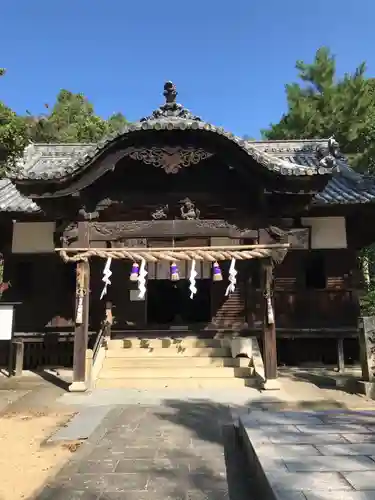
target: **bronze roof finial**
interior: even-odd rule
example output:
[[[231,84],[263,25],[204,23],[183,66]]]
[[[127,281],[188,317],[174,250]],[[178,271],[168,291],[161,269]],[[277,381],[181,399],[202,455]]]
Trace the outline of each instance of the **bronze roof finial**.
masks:
[[[176,87],[171,81],[167,81],[164,85],[164,90],[163,94],[166,100],[166,104],[171,104],[176,103],[177,93]]]

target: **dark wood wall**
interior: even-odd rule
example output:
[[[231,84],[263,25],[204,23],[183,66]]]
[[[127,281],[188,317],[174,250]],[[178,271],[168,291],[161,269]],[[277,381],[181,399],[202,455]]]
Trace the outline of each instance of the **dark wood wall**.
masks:
[[[279,329],[355,328],[359,314],[358,295],[358,281],[359,273],[355,251],[344,250],[290,251],[281,265],[275,267],[275,300],[276,324]],[[74,323],[74,306],[75,280],[74,265],[63,263],[56,254],[45,255],[13,256],[5,264],[5,280],[10,280],[12,285],[4,295],[2,300],[21,301],[16,313],[16,332],[72,330]],[[237,262],[237,285],[235,293],[225,298],[225,291],[228,284],[229,261],[221,263],[223,281],[210,283],[211,320],[205,327],[236,329],[248,326],[252,330],[261,327],[259,275],[259,261]],[[141,328],[147,324],[147,301],[130,301],[130,289],[137,289],[137,284],[129,280],[132,263],[125,261],[113,261],[111,281],[107,297],[114,304],[115,329]],[[104,316],[104,300],[100,301],[100,295],[103,285],[102,278],[103,260],[93,259],[91,263],[90,306],[90,330],[96,332]],[[311,261],[316,266],[312,271],[317,275],[321,264],[324,281],[310,282],[309,277]]]
[[[74,323],[75,269],[73,265],[65,264],[56,254],[37,254],[8,256],[4,263],[4,281],[10,281],[11,287],[2,295],[2,300],[22,302],[16,307],[15,326],[17,332],[29,332],[58,329],[73,329]]]
[[[275,267],[275,287],[274,292],[277,327],[285,329],[356,328],[359,312],[358,290],[360,286],[360,273],[355,251],[347,249],[331,249],[333,250],[290,251],[281,265]],[[248,317],[249,327],[255,327],[260,324],[261,314],[258,307],[260,291],[253,288],[249,291],[248,308],[249,313]]]
[[[214,157],[201,164],[182,169],[177,175],[168,175],[160,168],[128,160],[121,160],[113,172],[108,172],[97,182],[82,190],[73,204],[81,204],[87,210],[98,215],[97,222],[132,221],[140,233],[138,221],[152,221],[152,215],[160,206],[169,205],[165,220],[170,222],[171,234],[157,233],[158,241],[145,238],[146,234],[140,234],[145,244],[162,246],[162,239],[168,247],[173,236],[176,246],[208,245],[207,230],[213,220],[221,220],[243,230],[267,227],[262,180],[255,175],[252,183],[246,182],[238,172]],[[356,324],[358,313],[358,274],[355,251],[345,250],[290,251],[281,265],[275,268],[275,295],[276,323],[279,328],[298,328],[350,327]],[[56,254],[42,255],[12,255],[7,257],[5,280],[11,280],[12,286],[3,299],[23,301],[16,314],[16,330],[21,331],[73,328],[74,312],[75,276],[73,266],[63,263]],[[259,261],[237,263],[238,272],[236,292],[229,297],[225,297],[229,263],[222,263],[224,280],[210,285],[211,323],[216,328],[240,328],[244,325],[253,330],[261,327]],[[130,301],[130,290],[136,288],[136,284],[129,281],[131,262],[113,261],[111,282],[106,299],[113,302],[115,321],[118,328],[139,327],[147,322],[147,301]],[[94,259],[91,264],[90,301],[90,329],[96,331],[104,315],[104,301],[99,300],[103,284],[102,279],[103,261]],[[173,233],[176,221],[181,222],[180,200],[189,196],[200,214],[201,230],[202,238]],[[91,246],[105,245],[121,246],[127,243],[111,231],[92,236]]]

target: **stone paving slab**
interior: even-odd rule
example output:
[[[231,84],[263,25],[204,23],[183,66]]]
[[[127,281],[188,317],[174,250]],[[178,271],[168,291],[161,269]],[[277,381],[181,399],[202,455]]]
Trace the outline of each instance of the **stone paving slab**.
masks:
[[[291,459],[284,459],[285,465],[290,472],[316,472],[323,471],[339,472],[371,470],[375,471],[375,461],[368,457],[364,456],[339,456],[335,457],[327,456],[307,456],[301,455],[299,459],[289,460]]]
[[[263,431],[261,427],[255,431],[255,429],[246,427],[247,433],[252,442],[252,443],[263,444],[305,444],[305,445],[341,443],[349,443],[341,434],[311,434],[303,433],[298,430],[292,431],[281,433],[277,429],[275,425],[272,430],[267,431]]]
[[[223,424],[231,421],[228,408],[202,403],[194,404],[183,402],[176,402],[168,408],[140,405],[113,409],[105,417],[97,429],[72,458],[72,460],[43,491],[37,500],[150,500],[253,500],[249,490],[245,491],[239,480],[231,480],[233,493],[229,494],[228,453],[225,443]],[[244,462],[243,458],[234,468],[237,476]]]
[[[258,413],[240,416],[239,423],[239,431],[247,451],[250,462],[257,471],[258,480],[263,487],[262,499],[270,499],[322,500],[326,499],[333,500],[375,500],[375,456],[373,452],[375,444],[375,429],[374,425],[375,412],[341,412],[309,412],[300,417],[294,412],[287,416],[282,412],[263,416]],[[258,429],[253,425],[258,421]],[[297,423],[291,425],[292,420]]]
[[[368,471],[363,471],[359,472],[349,472],[344,474],[345,478],[352,487],[356,490],[370,490],[374,488],[375,484],[375,476],[374,472]]]
[[[368,444],[375,443],[375,431],[372,435],[367,433],[363,434],[357,433],[354,434],[346,433],[342,435],[345,439],[347,442],[355,444]]]
[[[375,500],[375,490],[371,491],[354,491],[346,492],[342,491],[338,492],[333,491],[321,492],[305,492],[305,496],[306,500]]]
[[[102,407],[96,407],[88,408],[80,412],[76,415],[73,418],[66,426],[60,428],[54,435],[49,438],[48,443],[55,443],[61,441],[85,440],[92,434],[112,408],[104,406]]]
[[[366,443],[354,444],[344,443],[346,444],[326,445],[318,445],[315,447],[318,453],[325,455],[333,456],[338,455],[358,455],[371,456],[372,459],[375,460],[375,443]]]

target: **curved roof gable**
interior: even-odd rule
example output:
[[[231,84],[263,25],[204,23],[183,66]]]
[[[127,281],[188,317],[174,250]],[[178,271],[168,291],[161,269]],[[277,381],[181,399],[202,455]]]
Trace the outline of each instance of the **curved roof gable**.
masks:
[[[135,123],[125,126],[120,132],[110,135],[96,144],[48,145],[46,153],[43,158],[40,154],[41,145],[32,145],[27,148],[23,159],[18,164],[17,173],[12,176],[15,180],[34,180],[57,181],[79,174],[97,159],[111,146],[125,138],[140,131],[183,130],[194,130],[219,136],[235,145],[250,158],[266,169],[278,175],[302,177],[300,176],[329,175],[337,169],[336,159],[339,158],[337,144],[332,137],[327,146],[317,152],[318,161],[308,165],[273,155],[264,148],[259,148],[255,142],[245,140],[225,130],[221,127],[217,127],[204,121],[176,102],[177,92],[173,82],[167,82],[164,87],[165,104],[161,106],[150,115]],[[46,168],[52,163],[54,168]]]
[[[339,171],[333,175],[324,189],[316,194],[312,202],[313,206],[330,206],[348,204],[358,204],[375,203],[375,178],[367,178],[353,171],[344,159],[338,161]],[[318,146],[327,146],[327,140],[297,140],[295,141],[263,141],[253,142],[254,146],[261,151],[265,150],[275,158],[286,159],[292,163],[296,162],[307,167],[318,167],[318,160],[315,153]],[[63,169],[80,150],[84,151],[93,146],[89,144],[70,144],[58,145],[36,144],[29,147],[28,156],[35,160],[28,162],[34,174],[39,175],[47,168],[55,172]],[[0,212],[19,213],[40,213],[40,207],[31,199],[23,195],[9,179],[1,179],[0,184]]]

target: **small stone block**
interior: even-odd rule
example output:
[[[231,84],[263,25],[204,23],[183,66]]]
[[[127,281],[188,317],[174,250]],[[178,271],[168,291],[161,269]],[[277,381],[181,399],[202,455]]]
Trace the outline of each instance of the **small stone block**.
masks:
[[[108,413],[111,407],[101,406],[93,407],[87,408],[73,417],[73,418],[65,427],[61,427],[48,441],[49,442],[75,440],[86,439],[91,435]]]
[[[347,444],[325,445],[319,445],[315,448],[323,455],[330,455],[328,456],[337,455],[359,455],[368,456],[375,455],[375,443],[373,444],[359,443],[361,444]]]
[[[277,379],[267,379],[269,380],[265,380],[262,385],[263,390],[267,390],[265,391],[272,390],[280,390],[281,386],[279,380]]]
[[[313,472],[285,473],[275,474],[273,472],[266,475],[269,482],[273,489],[283,491],[288,490],[293,491],[297,491],[334,490],[352,490],[351,486],[345,480],[343,476],[337,473],[325,472]],[[368,471],[369,474],[372,474],[372,486],[374,483],[374,471]],[[354,474],[366,474],[367,472],[351,473]]]
[[[73,383],[69,385],[69,392],[85,392],[87,391],[87,387],[85,382],[73,382]]]
[[[118,462],[117,460],[110,460],[92,461],[88,460],[83,462],[78,469],[78,473],[86,474],[89,473],[94,474],[98,474],[109,473],[114,472],[116,466]]]
[[[359,424],[343,423],[341,424],[334,424],[312,425],[298,425],[296,426],[300,432],[311,434],[334,433],[334,434],[343,433],[357,433],[368,434],[372,432],[366,427]]]
[[[280,444],[285,444],[289,443],[298,444],[309,444],[313,445],[318,444],[344,443],[346,442],[343,436],[339,434],[312,434],[294,433],[284,434],[275,432],[270,435],[269,433],[268,438],[271,443]]]
[[[326,423],[346,423],[366,425],[375,425],[375,412],[352,412],[348,413],[338,414],[333,414],[329,413],[325,415],[320,415],[320,418]]]
[[[296,445],[292,444],[288,445],[264,444],[262,445],[256,446],[256,452],[259,457],[265,456],[284,459],[293,458],[299,458],[303,456],[309,456],[320,455],[320,453],[314,446],[310,445]]]
[[[343,474],[346,480],[357,490],[374,490],[375,482],[375,476],[374,471],[362,471],[360,472],[352,472]]]
[[[241,414],[241,418],[244,425],[249,427],[258,426],[256,427],[267,425],[306,425],[304,424],[316,425],[323,424],[322,420],[317,417],[302,415],[304,414],[290,416],[282,412],[273,413],[271,412],[252,412],[248,414],[242,415]]]
[[[375,500],[375,490],[371,491],[329,491],[305,492],[305,496],[306,500]]]
[[[262,434],[283,433],[281,434],[290,433],[300,434],[296,426],[292,425],[286,425],[268,424],[262,425],[251,423],[249,426],[245,425],[246,430],[255,437],[258,433],[260,435]]]
[[[279,491],[274,493],[277,500],[306,500],[306,497],[302,492],[298,491],[297,492],[291,491]]]
[[[106,474],[101,477],[104,479],[105,486],[104,489],[105,492],[122,492],[136,490],[146,490],[147,488],[149,473],[137,472],[139,473],[118,473]]]
[[[375,471],[375,462],[368,457],[360,456],[336,456],[334,459],[329,456],[314,456],[310,457],[301,455],[300,460],[287,460],[285,461],[287,469],[292,472],[345,472],[369,470]]]
[[[219,491],[221,490],[202,491],[200,488],[199,490],[190,490],[186,492],[186,496],[184,496],[184,500],[229,500],[229,496],[226,490]],[[179,500],[176,496],[172,496],[178,500]]]
[[[346,434],[342,434],[346,441],[350,443],[356,444],[357,443],[364,443],[368,444],[371,443],[375,443],[375,434],[348,434],[344,433]]]

